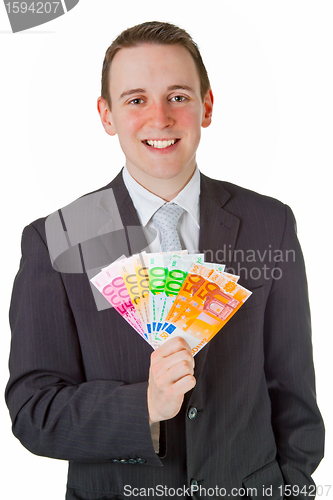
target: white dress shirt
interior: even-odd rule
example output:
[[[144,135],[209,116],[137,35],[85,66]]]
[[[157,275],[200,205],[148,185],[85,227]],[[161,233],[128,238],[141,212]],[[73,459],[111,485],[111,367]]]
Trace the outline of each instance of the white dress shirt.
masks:
[[[170,203],[176,203],[184,209],[184,213],[181,216],[178,225],[178,230],[181,244],[183,249],[187,249],[189,253],[197,253],[199,244],[200,216],[199,195],[200,197],[200,173],[197,167],[189,182],[183,189]],[[160,233],[156,228],[153,222],[152,217],[159,208],[166,203],[163,199],[152,193],[139,184],[130,174],[125,166],[123,170],[123,179],[126,187],[130,195],[142,226],[146,235],[148,241],[152,241],[149,247],[151,252],[160,252]],[[157,231],[157,238],[155,236]]]

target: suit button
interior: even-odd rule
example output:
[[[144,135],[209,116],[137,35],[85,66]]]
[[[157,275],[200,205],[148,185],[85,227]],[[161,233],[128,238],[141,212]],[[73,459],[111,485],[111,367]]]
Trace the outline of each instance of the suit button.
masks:
[[[112,459],[111,461],[114,463],[118,463],[121,461],[118,459]]]
[[[146,463],[146,460],[144,459],[139,458],[135,461],[137,461],[137,463],[142,464]]]
[[[198,485],[198,481],[195,479],[191,479],[190,484],[191,488],[199,486]]]
[[[190,408],[187,415],[190,420],[192,420],[196,418],[197,414],[197,409],[194,407],[190,407]]]
[[[128,463],[132,464],[137,463],[137,460],[131,458],[131,459],[128,460]]]
[[[129,463],[128,462],[128,460],[126,459],[122,459],[121,458],[120,463],[125,464]]]

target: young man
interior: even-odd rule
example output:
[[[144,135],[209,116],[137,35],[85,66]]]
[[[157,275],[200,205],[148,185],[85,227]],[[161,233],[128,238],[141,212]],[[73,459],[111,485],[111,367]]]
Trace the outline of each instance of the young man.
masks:
[[[211,123],[213,100],[208,77],[196,45],[185,31],[165,23],[146,23],[122,32],[107,51],[103,67],[102,94],[97,103],[103,127],[109,135],[117,134],[126,158],[126,167],[108,186],[79,200],[46,219],[40,219],[24,229],[21,266],[14,285],[11,312],[12,331],[11,376],[6,392],[15,434],[31,452],[70,461],[66,499],[134,498],[138,496],[216,498],[224,496],[279,499],[285,491],[305,500],[314,490],[311,475],[323,456],[323,423],[316,404],[306,279],[302,256],[295,232],[292,211],[279,202],[224,182],[209,179],[197,170],[196,155],[201,129]],[[206,261],[223,261],[229,270],[240,274],[240,283],[254,292],[249,300],[194,360],[187,342],[175,337],[154,352],[113,309],[97,307],[88,278],[123,253],[134,253],[149,247],[151,251],[160,251],[160,233],[152,216],[168,202],[184,210],[179,220],[179,242],[187,250],[205,252]],[[155,425],[159,425],[157,437],[152,437]],[[153,441],[158,441],[159,449],[156,454]]]

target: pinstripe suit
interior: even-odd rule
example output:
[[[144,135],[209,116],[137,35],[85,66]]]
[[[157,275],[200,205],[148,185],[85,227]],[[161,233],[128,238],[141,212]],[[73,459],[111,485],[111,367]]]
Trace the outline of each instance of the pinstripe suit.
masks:
[[[10,315],[12,331],[10,363],[11,376],[6,389],[6,398],[13,423],[13,432],[26,448],[35,454],[69,460],[67,499],[133,498],[124,494],[124,486],[147,488],[157,485],[179,488],[193,484],[198,488],[225,488],[228,494],[232,488],[257,488],[256,499],[264,498],[261,488],[273,486],[273,500],[281,497],[280,485],[286,484],[311,487],[310,476],[322,458],[324,429],[315,397],[307,287],[303,259],[294,228],[295,223],[291,210],[279,202],[230,184],[201,176],[199,251],[205,251],[207,260],[224,261],[228,269],[240,274],[240,283],[253,291],[252,296],[230,321],[195,358],[197,386],[187,395],[178,416],[161,424],[160,455],[155,454],[149,428],[146,396],[151,347],[112,309],[98,310],[85,272],[63,273],[60,264],[51,265],[45,234],[45,219],[39,219],[24,229],[22,241],[22,261],[14,285]],[[106,195],[108,188],[113,191],[124,228],[140,225],[120,173],[107,187],[94,194],[89,210],[102,212],[106,226],[112,218]],[[104,233],[92,239],[102,261],[110,257],[105,251],[116,233]],[[125,230],[126,244],[119,246],[119,252],[128,253],[129,236]],[[133,253],[144,248],[144,241],[137,237],[137,247],[129,249]],[[93,262],[88,269],[104,265],[110,262]]]

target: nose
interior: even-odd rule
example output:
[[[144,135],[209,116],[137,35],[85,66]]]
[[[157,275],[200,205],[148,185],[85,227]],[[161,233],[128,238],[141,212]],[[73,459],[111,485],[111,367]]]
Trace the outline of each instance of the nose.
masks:
[[[160,130],[169,127],[174,123],[174,119],[172,115],[172,112],[167,102],[153,102],[150,107],[150,119],[151,125]]]

